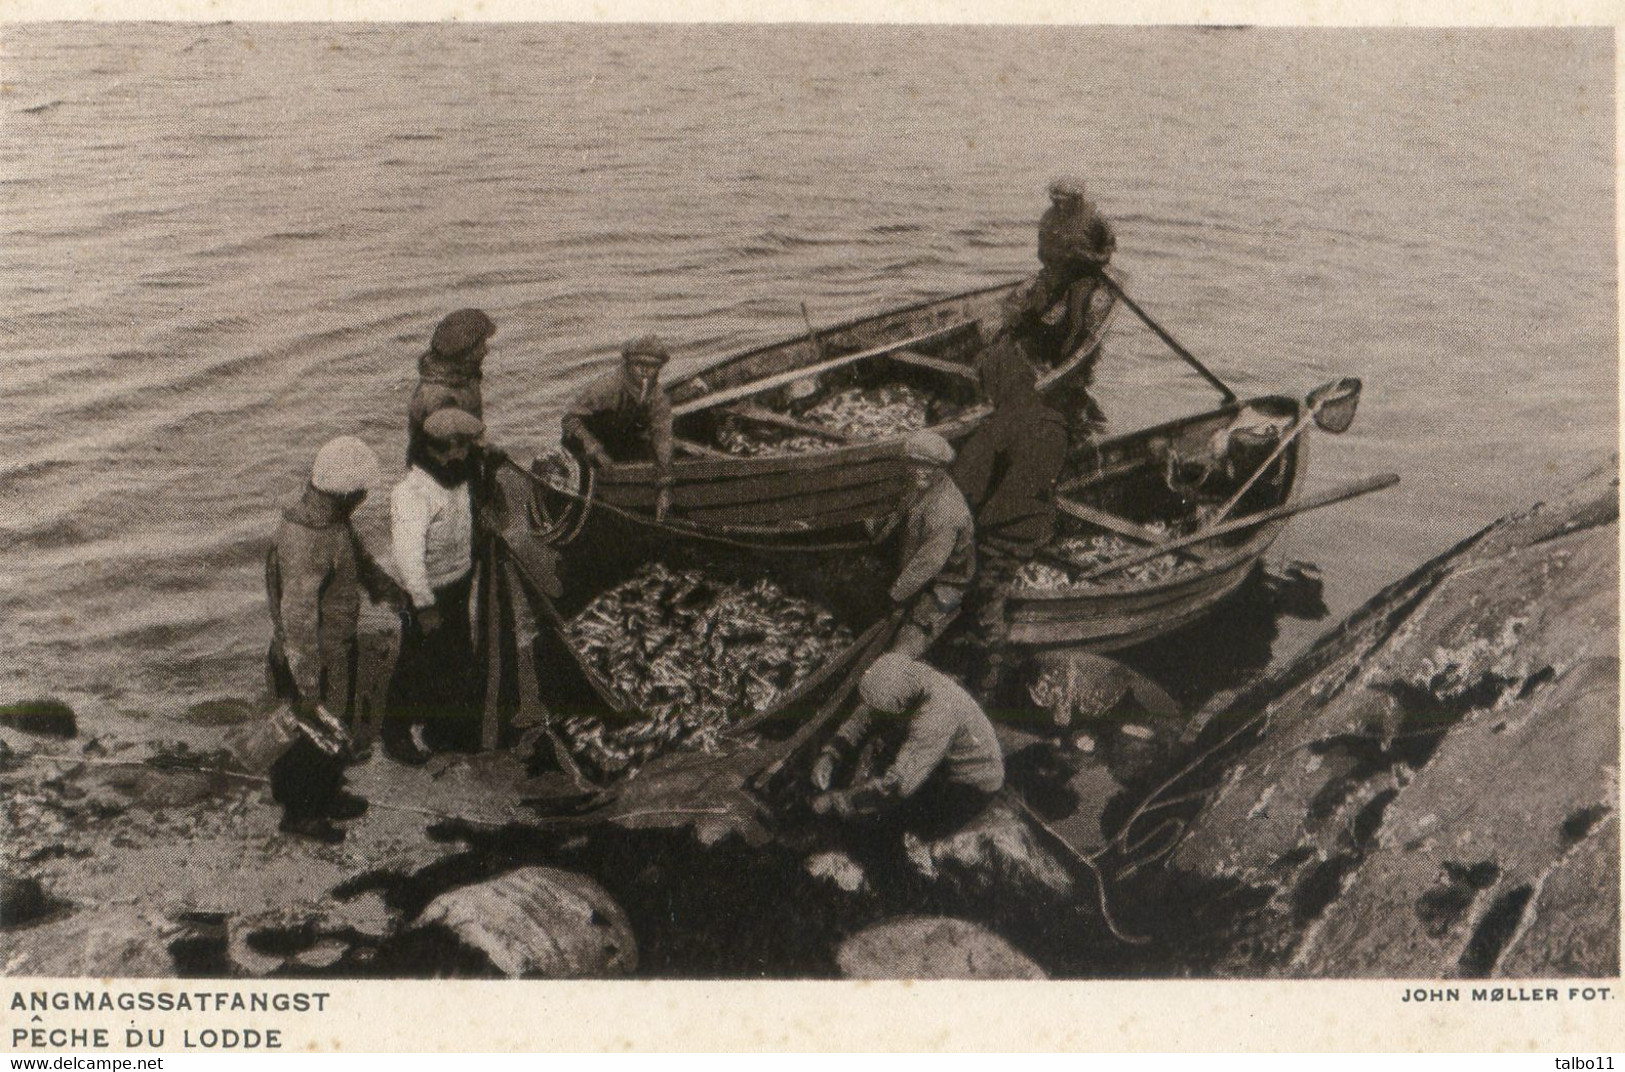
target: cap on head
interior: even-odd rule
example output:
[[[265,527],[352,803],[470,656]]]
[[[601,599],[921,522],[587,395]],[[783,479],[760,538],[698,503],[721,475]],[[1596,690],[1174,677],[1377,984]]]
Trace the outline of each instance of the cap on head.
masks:
[[[480,419],[460,409],[453,407],[445,407],[434,412],[424,421],[423,432],[428,439],[441,444],[446,444],[462,441],[471,442],[480,438],[485,433],[485,426]]]
[[[889,652],[877,658],[860,680],[859,693],[864,702],[879,711],[895,714],[904,712],[919,695],[918,662],[912,658],[899,652]]]
[[[450,358],[468,353],[495,333],[497,325],[480,309],[468,308],[458,310],[446,316],[436,328],[431,341],[431,348],[439,356]]]
[[[1085,199],[1085,185],[1082,179],[1072,176],[1063,176],[1055,179],[1051,182],[1048,189],[1049,195],[1053,200],[1075,200],[1080,201]]]
[[[646,335],[633,340],[625,344],[622,349],[623,360],[629,363],[651,364],[657,367],[664,366],[670,359],[669,351],[663,341],[656,335]]]
[[[317,490],[334,495],[349,495],[368,489],[377,483],[380,475],[380,464],[374,451],[360,439],[350,436],[332,439],[319,450],[313,463],[310,482]]]
[[[946,468],[954,463],[955,451],[946,439],[936,433],[922,430],[910,433],[903,441],[903,457],[909,461],[930,464]]]

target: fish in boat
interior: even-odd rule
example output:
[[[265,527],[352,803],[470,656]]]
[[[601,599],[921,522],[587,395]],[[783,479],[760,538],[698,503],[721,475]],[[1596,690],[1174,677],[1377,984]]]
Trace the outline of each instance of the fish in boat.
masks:
[[[1012,644],[1031,647],[1067,646],[1103,652],[1132,647],[1195,621],[1238,588],[1289,521],[1284,517],[1150,558],[1135,554],[1201,530],[1263,464],[1267,467],[1228,514],[1236,519],[1292,504],[1303,481],[1308,462],[1307,437],[1298,434],[1276,451],[1308,412],[1304,401],[1286,396],[1264,396],[1098,441],[1087,469],[1061,482],[1056,491],[1057,539],[1018,574],[1006,607]],[[1144,559],[1125,568],[1103,572],[1112,562]]]
[[[892,511],[906,481],[898,447],[905,433],[925,426],[960,445],[991,412],[977,372],[977,359],[1002,324],[1004,303],[1020,281],[987,287],[880,313],[726,357],[665,385],[674,416],[675,449],[671,519],[683,527],[769,539],[840,530]],[[613,510],[652,518],[657,492],[655,467],[651,461],[620,461],[585,473],[577,493]],[[1039,388],[1046,391],[1090,373],[1117,304],[1111,290],[1099,287],[1086,337],[1054,367],[1039,369]],[[766,445],[766,449],[728,449],[746,442]],[[897,411],[893,415],[864,413],[878,406]]]

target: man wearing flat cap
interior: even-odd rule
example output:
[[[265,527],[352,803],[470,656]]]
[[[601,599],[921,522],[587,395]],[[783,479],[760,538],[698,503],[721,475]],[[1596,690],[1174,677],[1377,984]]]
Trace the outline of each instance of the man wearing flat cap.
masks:
[[[1100,276],[1110,261],[1117,242],[1112,228],[1086,196],[1083,180],[1064,176],[1049,184],[1050,205],[1040,220],[1038,238],[1039,273],[1012,292],[1005,305],[1003,333],[1037,369],[1052,369],[1070,358],[1094,330],[1097,320],[1092,307],[1101,284]],[[1104,415],[1087,391],[1093,368],[1082,368],[1065,381],[1071,397],[1055,399],[1068,415],[1075,440],[1090,433],[1104,421]]]
[[[572,402],[560,423],[564,442],[577,446],[595,466],[604,467],[617,462],[654,460],[657,484],[656,518],[663,521],[671,505],[673,444],[671,403],[658,382],[660,371],[670,358],[665,344],[656,336],[644,336],[623,346],[621,367],[589,383]]]
[[[900,526],[900,571],[888,593],[895,606],[906,608],[906,615],[891,650],[917,657],[923,656],[960,613],[960,609],[975,572],[974,520],[967,502],[948,471],[956,458],[951,444],[935,433],[917,430],[903,440],[903,455],[910,482],[901,509],[876,538],[882,538]]]
[[[387,753],[405,763],[423,762],[434,747],[467,747],[471,731],[478,739],[473,694],[474,655],[470,615],[474,542],[471,479],[476,469],[475,452],[485,431],[483,421],[458,408],[446,407],[430,413],[422,425],[422,449],[391,495],[393,551],[396,565],[411,600],[394,677],[391,681],[383,739]]]
[[[432,336],[430,347],[419,359],[420,380],[409,403],[409,457],[421,439],[423,423],[431,413],[443,408],[453,407],[483,419],[482,378],[488,340],[495,334],[496,324],[480,309],[466,308],[451,313],[440,322]]]
[[[908,826],[930,826],[929,833],[940,836],[957,829],[984,809],[1003,786],[1005,773],[1003,754],[990,721],[972,696],[951,677],[901,653],[887,653],[875,661],[859,682],[862,707],[847,720],[815,761],[811,781],[820,794],[811,801],[815,811],[844,819],[885,815]],[[884,773],[873,777],[860,770],[848,789],[833,789],[837,772],[863,752],[867,743],[875,738],[893,757]]]

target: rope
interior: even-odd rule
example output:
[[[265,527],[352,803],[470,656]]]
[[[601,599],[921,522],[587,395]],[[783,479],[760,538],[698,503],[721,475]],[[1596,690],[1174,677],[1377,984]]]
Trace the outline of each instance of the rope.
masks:
[[[1110,908],[1107,881],[1094,859],[1106,850],[1091,855],[1082,853],[1048,823],[1018,794],[1012,793],[1011,798],[1026,815],[1072,856],[1086,867],[1096,880],[1098,903],[1101,916],[1109,932],[1119,941],[1129,945],[1143,945],[1150,942],[1150,936],[1129,935],[1123,932],[1116,923]]]
[[[547,828],[568,828],[644,817],[686,815],[699,816],[710,815],[725,816],[731,813],[725,808],[667,808],[663,809],[643,809],[600,817],[593,814],[550,818],[543,816],[523,820],[525,824]],[[388,811],[416,814],[445,821],[497,828],[509,825],[513,821],[475,818],[397,802],[386,799],[367,798],[370,807]],[[131,760],[101,760],[88,757],[65,757],[31,754],[13,760],[47,762],[62,765],[86,765],[108,767],[154,767],[150,762]],[[270,786],[269,777],[230,770],[226,768],[164,763],[153,769],[181,771],[221,776],[255,784]]]
[[[745,550],[780,553],[825,553],[868,549],[874,546],[868,541],[837,541],[814,544],[784,544],[745,540],[709,531],[699,527],[658,521],[577,492],[557,487],[525,469],[506,457],[503,462],[534,483],[554,493],[584,504],[582,519],[564,543],[572,542],[584,525],[588,507],[603,510],[635,524],[661,532],[697,539]],[[589,467],[589,475],[596,472]]]

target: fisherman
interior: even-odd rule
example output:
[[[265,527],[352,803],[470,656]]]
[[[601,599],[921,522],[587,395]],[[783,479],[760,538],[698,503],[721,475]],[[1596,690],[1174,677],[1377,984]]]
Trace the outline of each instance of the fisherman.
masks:
[[[819,793],[812,801],[813,811],[843,818],[885,815],[907,827],[929,826],[929,833],[940,836],[961,826],[983,810],[1004,783],[1004,759],[990,721],[975,700],[953,679],[913,658],[896,652],[882,655],[866,672],[858,685],[862,706],[839,730],[815,761],[811,780]],[[881,748],[895,744],[895,754],[884,774],[870,776],[859,760],[872,741]],[[851,787],[841,790],[832,789],[841,766],[856,766]]]
[[[477,447],[485,429],[481,420],[458,408],[448,407],[432,412],[423,423],[421,448],[407,473],[391,492],[394,558],[412,605],[405,621],[400,652],[390,690],[383,739],[387,753],[403,763],[424,763],[435,748],[470,746],[469,734],[478,730],[472,714],[474,656],[470,617],[474,546],[471,480],[478,468]]]
[[[423,424],[429,415],[442,408],[453,407],[483,419],[482,368],[488,349],[487,340],[496,332],[496,324],[480,309],[464,308],[447,315],[434,330],[429,349],[419,359],[420,380],[409,403],[409,465],[413,450],[420,442]]]
[[[320,726],[319,708],[348,728],[355,714],[355,684],[358,654],[357,633],[361,589],[374,601],[404,608],[407,596],[364,547],[350,519],[379,477],[379,461],[369,446],[349,436],[334,439],[319,449],[301,500],[286,509],[265,567],[273,637],[268,655],[268,674],[274,694],[291,703],[303,724]],[[330,843],[341,842],[346,834],[331,821],[359,817],[366,809],[366,800],[342,790],[345,761],[336,741],[324,751],[308,735],[299,737],[269,771],[273,798],[283,805],[282,831]]]
[[[622,369],[603,375],[587,385],[573,401],[562,420],[562,434],[566,444],[576,444],[596,466],[605,467],[616,461],[654,458],[657,483],[656,518],[663,521],[671,505],[673,443],[671,403],[658,382],[661,368],[669,361],[669,351],[660,339],[652,335],[634,339],[622,348]]]
[[[915,431],[905,438],[902,449],[911,482],[902,507],[875,537],[879,540],[901,525],[900,572],[888,592],[892,603],[908,611],[890,650],[921,658],[960,614],[962,601],[975,573],[974,522],[968,504],[947,470],[954,462],[954,450],[943,437],[928,431]]]
[[[1004,306],[1004,332],[1020,347],[1034,366],[1053,369],[1070,358],[1095,327],[1092,306],[1102,275],[1115,249],[1116,237],[1110,225],[1087,198],[1082,180],[1062,177],[1049,185],[1051,204],[1039,223],[1038,252],[1042,270],[1012,293]],[[1063,389],[1071,394],[1062,409],[1073,415],[1074,439],[1088,435],[1104,422],[1104,415],[1087,391],[1093,368],[1081,368],[1065,380]]]
[[[984,391],[995,409],[961,450],[952,475],[975,515],[977,563],[977,623],[986,654],[980,688],[985,696],[997,689],[1004,662],[1004,650],[1009,631],[1004,612],[1015,575],[1024,563],[1051,540],[1054,530],[1053,490],[1068,454],[1068,433],[1065,417],[1045,402],[1035,388],[1035,371],[1016,347],[997,346],[985,352],[979,369]]]

